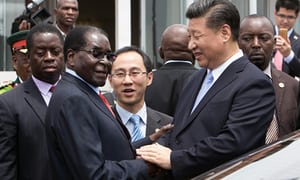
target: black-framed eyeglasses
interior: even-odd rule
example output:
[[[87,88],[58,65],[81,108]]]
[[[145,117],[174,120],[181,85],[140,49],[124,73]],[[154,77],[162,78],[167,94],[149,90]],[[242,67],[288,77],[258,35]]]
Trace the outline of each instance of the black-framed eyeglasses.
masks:
[[[287,16],[283,14],[277,13],[275,14],[281,19],[293,20],[297,18],[298,17],[292,16]]]
[[[77,51],[82,51],[86,52],[90,54],[95,58],[99,60],[101,60],[105,58],[109,61],[113,62],[114,61],[116,57],[114,53],[110,52],[105,52],[95,49],[85,50],[87,49],[80,49]]]

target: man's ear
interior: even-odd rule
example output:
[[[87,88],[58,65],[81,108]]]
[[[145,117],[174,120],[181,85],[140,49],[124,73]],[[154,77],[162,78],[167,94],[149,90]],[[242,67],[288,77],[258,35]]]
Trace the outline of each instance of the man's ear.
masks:
[[[163,58],[164,60],[164,55],[162,47],[159,47],[158,52],[159,50],[159,54],[162,60]]]
[[[65,60],[68,67],[74,67],[75,65],[75,60],[74,55],[75,57],[75,51],[71,49],[68,49],[67,52],[67,59]]]
[[[225,42],[226,42],[231,38],[232,34],[230,26],[226,24],[224,24],[220,29],[220,33],[224,43]]]
[[[147,74],[148,81],[147,86],[151,85],[152,84],[153,76],[153,72],[152,71]]]
[[[15,54],[13,54],[12,57],[13,69],[16,70],[17,68],[17,58]]]

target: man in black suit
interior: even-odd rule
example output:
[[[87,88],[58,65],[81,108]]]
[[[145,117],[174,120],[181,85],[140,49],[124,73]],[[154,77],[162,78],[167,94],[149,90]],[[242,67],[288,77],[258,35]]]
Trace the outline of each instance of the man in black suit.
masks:
[[[22,84],[0,96],[0,180],[13,179],[28,179],[35,180],[48,179],[48,156],[45,129],[44,124],[47,106],[49,100],[52,94],[51,87],[56,84],[60,77],[64,67],[63,52],[63,38],[58,30],[53,25],[40,24],[31,29],[27,38],[27,46],[29,53],[30,64],[32,71],[32,76]]]
[[[148,175],[148,166],[142,159],[137,159],[126,132],[126,127],[116,119],[103,100],[97,95],[100,93],[98,87],[104,85],[111,67],[111,63],[114,59],[108,38],[103,31],[95,27],[87,26],[78,26],[71,30],[66,37],[64,47],[64,52],[67,68],[61,80],[56,87],[47,112],[46,119],[46,130],[52,179],[58,180],[73,179],[80,179],[84,180],[93,179],[145,179],[150,178]]]
[[[117,100],[116,106],[114,107],[114,111],[129,131],[132,138],[134,134],[134,123],[130,121],[130,117],[134,114],[138,115],[140,119],[138,127],[141,131],[141,136],[138,138],[143,138],[150,135],[155,132],[155,130],[169,123],[171,123],[172,117],[165,114],[161,113],[146,106],[144,99],[145,91],[147,87],[151,84],[153,76],[152,71],[153,66],[151,60],[147,54],[140,49],[136,47],[126,47],[119,49],[116,53],[116,58],[112,64],[111,74],[109,77],[109,81]],[[139,140],[135,138],[134,138],[133,140]]]
[[[169,175],[173,178],[178,179],[188,179],[206,171],[265,144],[266,131],[272,119],[275,105],[275,99],[274,92],[271,81],[264,73],[251,63],[239,48],[237,42],[239,34],[239,27],[240,17],[237,9],[229,0],[200,0],[192,2],[187,11],[186,15],[189,20],[188,26],[190,38],[189,47],[193,52],[202,69],[192,75],[189,79],[180,96],[173,122],[174,128],[172,131],[159,139],[157,144],[145,146],[137,150],[137,154],[146,160],[156,164],[169,171]]]
[[[288,74],[293,77],[297,76],[299,79],[300,75],[300,37],[298,33],[294,31],[294,26],[298,17],[299,9],[300,7],[299,0],[277,0],[275,7],[275,18],[276,24],[275,29],[276,35],[276,42],[275,47],[278,52],[280,52],[280,57],[281,61],[278,66],[276,61],[277,57],[277,51],[274,55],[274,59],[276,67],[280,70]],[[287,39],[279,34],[281,28],[284,28],[288,30],[287,35]]]
[[[190,75],[198,70],[194,66],[194,57],[191,50],[188,49],[188,43],[189,39],[188,35],[187,26],[180,24],[174,24],[166,28],[162,35],[161,44],[159,49],[159,53],[165,64],[157,70],[153,72],[153,79],[152,84],[148,86],[145,95],[146,105],[156,110],[167,114],[174,117],[179,96],[184,84]]]

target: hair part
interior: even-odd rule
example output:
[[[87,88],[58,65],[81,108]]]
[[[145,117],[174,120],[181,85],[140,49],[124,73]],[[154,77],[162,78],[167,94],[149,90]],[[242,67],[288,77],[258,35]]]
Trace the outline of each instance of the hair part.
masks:
[[[126,46],[122,48],[117,50],[115,53],[116,57],[121,54],[123,53],[130,52],[135,52],[142,56],[143,62],[146,69],[147,73],[151,72],[153,68],[153,63],[149,56],[142,50],[139,48],[135,46]]]
[[[296,15],[298,15],[299,11],[300,4],[299,0],[277,0],[275,5],[275,9],[277,13],[278,12],[280,8],[285,8],[289,10],[294,10]]]
[[[234,4],[233,4],[228,0],[196,0],[189,6],[186,12],[186,16],[189,20],[190,19],[201,17],[205,17],[207,19],[206,22],[206,26],[211,29],[216,30],[218,30],[225,24],[229,25],[231,29],[232,35],[232,40],[237,41],[239,34],[240,20],[240,16],[238,10]]]

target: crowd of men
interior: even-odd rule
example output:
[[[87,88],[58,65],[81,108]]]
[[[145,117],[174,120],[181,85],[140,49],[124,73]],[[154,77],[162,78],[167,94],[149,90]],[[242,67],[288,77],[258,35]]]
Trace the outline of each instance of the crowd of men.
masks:
[[[109,38],[104,30],[93,26],[74,26],[80,12],[77,0],[57,0],[55,11],[56,22],[52,24],[38,24],[33,26],[21,20],[17,31],[6,40],[11,47],[13,67],[18,77],[10,86],[0,87],[0,179],[30,179],[34,180],[49,179],[61,180],[74,179],[189,179],[264,145],[270,144],[299,128],[299,83],[296,79],[300,74],[300,39],[293,27],[298,17],[300,5],[298,0],[277,0],[275,10],[275,25],[266,16],[250,15],[240,21],[239,11],[230,0],[196,0],[186,9],[187,25],[177,24],[168,26],[162,35],[159,53],[164,62],[160,69],[153,71],[153,62],[143,50],[134,46],[122,47],[114,52],[111,48]],[[113,90],[113,104],[109,104],[100,89],[108,80]],[[195,60],[199,63],[200,69],[193,68]],[[286,36],[279,33],[286,29]]]

